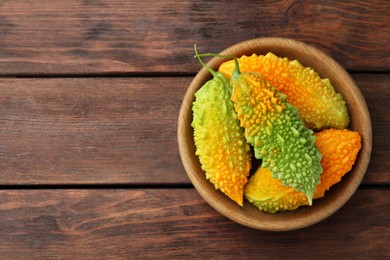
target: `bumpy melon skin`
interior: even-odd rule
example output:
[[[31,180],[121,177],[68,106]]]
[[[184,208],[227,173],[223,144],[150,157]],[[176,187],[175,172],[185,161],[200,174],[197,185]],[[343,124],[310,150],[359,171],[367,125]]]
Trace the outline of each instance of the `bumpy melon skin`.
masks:
[[[249,174],[251,166],[251,157],[250,148],[246,141],[244,134],[244,130],[241,128],[231,100],[231,88],[228,80],[223,74],[216,72],[213,79],[209,81],[196,92],[195,96],[196,98],[193,104],[193,117],[192,126],[194,130],[194,139],[196,147],[196,155],[199,157],[202,169],[205,171],[206,177],[214,186],[240,205],[243,206],[243,198],[244,186],[247,182],[247,178]]]
[[[286,102],[285,96],[277,91],[269,82],[264,80],[260,74],[256,73],[242,73],[237,78],[233,77],[232,82],[233,89],[232,98],[241,126],[245,128],[245,135],[248,142],[254,147],[255,157],[262,160],[262,167],[270,169],[274,178],[277,178],[282,181],[283,185],[291,187],[304,193],[307,196],[310,206],[312,202],[312,197],[316,186],[319,182],[319,176],[322,171],[320,162],[321,156],[314,144],[315,138],[310,129],[306,128],[303,122],[298,115],[298,110],[293,106]]]
[[[330,187],[339,182],[343,176],[351,170],[354,164],[361,147],[361,135],[357,132],[346,129],[339,130],[335,129],[326,129],[322,131],[315,133],[316,139],[315,144],[322,155],[321,164],[323,168],[323,172],[320,176],[320,182],[317,186],[314,194],[314,198],[319,198],[324,197],[326,191],[328,191]]]
[[[308,200],[304,193],[287,186],[283,186],[282,182],[278,179],[272,177],[271,171],[267,168],[259,167],[253,176],[251,176],[245,188],[245,198],[261,210],[270,213],[274,213],[278,211],[294,210],[299,207],[303,205],[308,205]]]
[[[270,52],[266,55],[241,56],[238,60],[241,72],[257,72],[261,74],[265,80],[269,81],[274,86],[281,92],[287,96],[287,101],[299,110],[299,114],[307,127],[312,129],[319,130],[327,128],[344,129],[348,127],[350,121],[347,108],[343,97],[335,91],[329,79],[323,79],[312,68],[303,66],[296,60],[290,60],[286,58],[280,58]],[[235,64],[233,60],[223,63],[218,70],[229,78],[231,77]]]
[[[320,176],[320,182],[316,187],[313,197],[313,199],[318,199],[324,197],[325,193],[335,184],[339,182],[343,176],[349,172],[354,164],[361,146],[361,138],[359,133],[350,130],[326,129],[319,132],[315,133],[316,139],[315,144],[322,155],[321,163],[323,170]],[[290,187],[284,186],[280,180],[272,177],[271,171],[267,168],[259,167],[253,176],[251,176],[245,188],[244,196],[250,202],[263,211],[274,213],[278,211],[293,210],[301,206],[309,204],[305,194]]]

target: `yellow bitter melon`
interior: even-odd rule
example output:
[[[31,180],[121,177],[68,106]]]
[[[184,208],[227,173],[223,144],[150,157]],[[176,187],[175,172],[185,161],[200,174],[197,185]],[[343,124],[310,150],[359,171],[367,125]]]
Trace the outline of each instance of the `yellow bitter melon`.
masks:
[[[197,55],[200,62],[214,77],[204,84],[195,94],[196,99],[193,103],[193,117],[192,126],[194,130],[194,139],[196,147],[196,155],[199,157],[202,169],[205,171],[206,177],[214,186],[240,205],[243,206],[243,200],[244,186],[247,182],[251,166],[251,157],[250,148],[246,141],[244,134],[244,130],[241,128],[231,100],[231,88],[229,84],[229,80],[222,74],[214,71],[202,62],[199,55]]]
[[[245,187],[245,198],[261,210],[271,213],[274,213],[278,211],[293,210],[300,206],[308,204],[308,200],[304,193],[287,186],[283,186],[282,182],[278,179],[272,177],[271,171],[267,168],[259,167],[253,176],[252,175]]]

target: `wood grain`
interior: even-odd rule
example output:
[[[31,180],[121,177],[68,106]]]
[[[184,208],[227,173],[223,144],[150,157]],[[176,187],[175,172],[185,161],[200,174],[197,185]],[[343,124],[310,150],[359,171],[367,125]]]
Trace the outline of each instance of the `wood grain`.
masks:
[[[354,74],[353,77],[360,87],[362,93],[365,97],[371,118],[373,131],[373,145],[370,163],[368,173],[366,175],[364,183],[389,184],[390,182],[390,176],[389,172],[390,166],[390,141],[389,137],[390,129],[390,115],[385,111],[389,108],[390,98],[390,79],[388,74],[369,75],[367,74]],[[376,174],[368,174],[371,172]]]
[[[184,78],[108,78],[78,79],[69,78],[65,79],[0,79],[1,94],[0,99],[0,131],[1,135],[0,148],[0,160],[2,164],[1,184],[23,184],[44,183],[48,184],[107,183],[166,183],[183,182],[187,180],[182,168],[177,150],[176,135],[177,117],[182,96],[188,84],[188,79]]]
[[[150,78],[82,78],[34,79],[0,79],[0,140],[1,184],[142,184],[190,184],[184,171],[178,152],[176,133],[178,115],[183,96],[193,77],[154,77]],[[388,106],[390,93],[390,77],[386,74],[375,75],[367,74],[354,74],[353,76],[364,95],[372,117],[374,137],[374,143],[371,161],[364,182],[366,184],[390,184],[390,177],[387,171],[390,167],[389,156],[389,115],[384,108]]]
[[[63,0],[54,1],[5,0],[0,4],[0,75],[21,75],[123,73],[165,72],[174,73],[195,73],[200,66],[193,58],[193,43],[198,42],[201,51],[219,52],[231,45],[251,38],[271,36],[287,37],[311,44],[328,53],[349,70],[371,71],[388,70],[390,66],[390,48],[388,44],[390,40],[390,3],[386,1],[369,0],[365,1],[278,1],[263,1],[259,2],[246,0],[229,2],[219,1],[137,1],[111,0],[89,1]]]
[[[66,259],[83,258],[116,259],[120,258],[145,259],[190,257],[205,258],[235,258],[261,257],[262,259],[290,257],[299,258],[340,258],[347,259],[356,257],[374,259],[390,257],[388,224],[390,220],[389,204],[390,194],[388,190],[372,189],[359,190],[351,200],[334,215],[318,224],[302,230],[278,233],[264,232],[243,227],[223,217],[213,210],[202,200],[194,189],[136,189],[132,190],[10,190],[0,191],[0,254],[3,259],[46,259],[57,258]]]

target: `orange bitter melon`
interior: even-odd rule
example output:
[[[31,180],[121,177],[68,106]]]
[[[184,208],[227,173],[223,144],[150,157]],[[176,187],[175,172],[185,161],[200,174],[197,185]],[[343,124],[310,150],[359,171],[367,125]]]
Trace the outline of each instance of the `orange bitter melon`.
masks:
[[[241,56],[238,60],[241,72],[258,72],[282,93],[286,94],[287,101],[299,110],[299,114],[302,119],[308,128],[319,130],[326,128],[330,128],[343,129],[348,127],[349,123],[349,117],[345,102],[340,94],[335,91],[329,79],[323,79],[311,68],[302,66],[297,60],[290,61],[288,58],[280,58],[270,52],[266,55]],[[234,68],[234,61],[230,60],[222,64],[219,68],[219,72],[223,73],[230,79]]]
[[[361,138],[358,132],[347,130],[340,130],[330,129],[315,133],[316,137],[315,143],[322,155],[321,163],[323,170],[320,176],[321,183],[317,185],[312,199],[318,199],[324,196],[325,191],[329,190],[329,188],[341,180],[344,175],[351,170],[361,146]],[[267,168],[259,167],[256,172],[249,180],[245,188],[245,197],[252,203],[261,210],[272,213],[279,211],[289,210],[293,210],[301,206],[309,204],[305,194],[290,187],[284,186],[280,180],[272,177],[271,171]]]
[[[340,181],[345,174],[351,170],[361,146],[361,138],[359,133],[357,132],[345,129],[341,130],[329,129],[325,129],[325,130],[315,133],[316,139],[315,144],[318,148],[322,156],[321,164],[324,170],[320,177],[320,184],[317,185],[314,195],[315,198],[323,197],[326,191],[333,185]]]

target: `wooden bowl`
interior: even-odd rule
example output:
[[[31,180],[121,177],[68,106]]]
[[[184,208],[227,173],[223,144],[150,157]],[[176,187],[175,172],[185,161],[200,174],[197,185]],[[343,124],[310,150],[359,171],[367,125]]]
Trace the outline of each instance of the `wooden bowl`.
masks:
[[[272,214],[260,211],[245,199],[242,208],[218,190],[206,179],[198,158],[195,154],[195,148],[191,124],[192,120],[192,106],[195,92],[208,80],[212,78],[209,72],[202,68],[193,80],[188,89],[181,106],[178,124],[178,142],[181,159],[188,176],[199,193],[213,208],[226,217],[245,226],[261,230],[280,231],[299,229],[318,223],[331,215],[345,204],[356,191],[364,176],[369,163],[372,146],[372,133],[370,116],[364,98],[356,84],[347,72],[334,60],[319,50],[304,43],[289,39],[279,38],[258,38],[239,43],[224,50],[220,54],[232,54],[238,57],[244,55],[273,53],[281,57],[286,57],[299,60],[302,65],[311,67],[320,74],[321,78],[329,78],[336,91],[342,94],[346,102],[350,118],[350,129],[359,132],[362,138],[362,146],[352,170],[343,177],[340,183],[335,185],[326,193],[324,198],[314,200],[312,206],[304,206],[292,211],[279,212]],[[207,64],[216,71],[225,58],[213,58]],[[203,53],[207,51],[207,46],[200,46]]]

